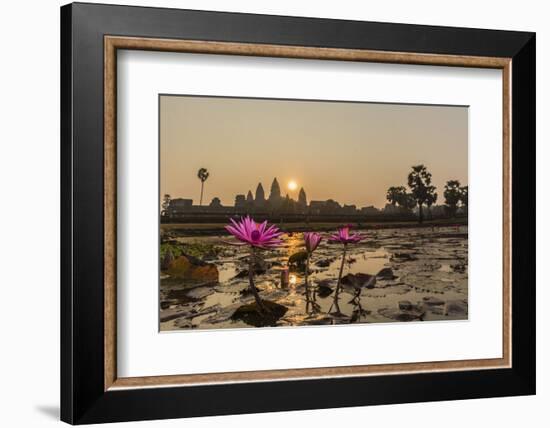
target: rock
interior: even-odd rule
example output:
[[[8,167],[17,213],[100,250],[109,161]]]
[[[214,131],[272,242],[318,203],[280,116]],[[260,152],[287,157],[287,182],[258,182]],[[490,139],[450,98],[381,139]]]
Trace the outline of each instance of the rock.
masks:
[[[308,255],[307,251],[298,251],[290,256],[288,260],[289,265],[293,265],[300,266],[305,265],[307,259],[307,255]]]
[[[423,297],[423,301],[422,303],[429,306],[435,306],[444,305],[445,303],[443,300],[438,298],[434,296],[425,296],[427,297]]]
[[[181,255],[173,260],[168,267],[167,272],[171,277],[184,279],[204,283],[213,283],[218,282],[219,276],[217,268],[214,264],[204,262],[194,257],[187,255]]]
[[[245,323],[256,327],[275,326],[277,321],[284,316],[288,309],[284,306],[268,300],[263,300],[263,304],[268,308],[269,312],[267,313],[261,313],[255,302],[241,306],[237,309],[231,317],[232,320],[245,322]]]
[[[368,274],[360,273],[355,274],[348,274],[341,278],[341,282],[342,284],[351,286],[355,288],[364,288],[371,289],[375,287],[376,281],[376,277],[372,275]]]
[[[445,316],[468,316],[468,304],[466,300],[451,300],[446,303],[445,312]]]
[[[328,267],[331,263],[332,261],[329,259],[323,259],[316,262],[315,265],[319,267]]]
[[[376,276],[378,278],[376,279],[391,280],[397,278],[397,276],[395,276],[392,269],[388,267],[389,268],[384,268],[379,271]]]
[[[398,304],[399,309],[405,311],[409,311],[413,309],[413,306],[411,302],[407,300],[402,300],[404,301],[399,301]]]

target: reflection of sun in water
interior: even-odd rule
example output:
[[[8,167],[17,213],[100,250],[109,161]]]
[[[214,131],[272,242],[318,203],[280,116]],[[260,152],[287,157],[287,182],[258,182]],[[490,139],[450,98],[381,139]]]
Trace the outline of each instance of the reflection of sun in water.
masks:
[[[292,180],[288,182],[288,189],[294,191],[292,190],[296,190],[298,186],[296,182],[297,181]]]
[[[293,286],[296,285],[297,279],[296,275],[292,274],[290,274],[289,277],[289,284]]]

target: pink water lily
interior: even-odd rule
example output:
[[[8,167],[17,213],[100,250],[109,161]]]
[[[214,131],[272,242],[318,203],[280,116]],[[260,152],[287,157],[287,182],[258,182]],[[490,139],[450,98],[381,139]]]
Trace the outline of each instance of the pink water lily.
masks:
[[[350,233],[351,225],[346,225],[339,228],[338,232],[333,234],[329,238],[329,242],[339,243],[343,243],[343,248],[342,259],[340,267],[336,289],[335,291],[333,303],[329,309],[329,313],[333,306],[336,308],[336,313],[340,314],[339,304],[338,303],[339,295],[341,287],[341,282],[347,251],[347,245],[357,243],[366,238],[360,234],[356,233]]]
[[[240,242],[227,242],[232,245],[248,245],[250,250],[248,270],[249,288],[255,299],[258,312],[265,315],[271,313],[260,297],[254,283],[254,269],[256,258],[256,249],[263,249],[274,248],[282,244],[282,240],[279,238],[282,233],[278,228],[273,225],[268,226],[267,220],[262,223],[255,222],[251,217],[247,216],[237,221],[230,219],[231,223],[224,228]]]
[[[319,233],[313,232],[304,232],[303,234],[307,255],[305,270],[305,290],[306,296],[309,296],[309,271],[310,257],[313,252],[317,248],[321,241],[322,237]]]
[[[340,227],[336,233],[332,234],[329,238],[329,242],[336,242],[346,244],[353,243],[357,243],[364,239],[363,235],[356,233],[351,233],[350,235],[350,230],[351,226],[347,224],[346,226]]]
[[[261,223],[256,222],[251,218],[247,216],[237,221],[230,219],[232,224],[225,226],[225,229],[241,242],[229,244],[236,245],[249,245],[253,247],[264,248],[273,248],[282,244],[282,240],[279,238],[282,233],[276,226],[272,225],[268,226],[267,220]]]
[[[304,232],[303,235],[307,252],[312,253],[317,248],[320,243],[322,239],[322,237],[319,233],[313,232]]]

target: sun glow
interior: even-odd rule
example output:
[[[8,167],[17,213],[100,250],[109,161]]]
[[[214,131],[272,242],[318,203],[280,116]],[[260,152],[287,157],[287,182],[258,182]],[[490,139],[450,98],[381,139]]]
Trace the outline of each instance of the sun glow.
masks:
[[[292,286],[296,285],[297,281],[297,279],[296,275],[292,274],[290,274],[289,277],[289,284]]]
[[[292,180],[288,182],[288,189],[292,191],[296,190],[298,186],[296,182],[297,181]]]

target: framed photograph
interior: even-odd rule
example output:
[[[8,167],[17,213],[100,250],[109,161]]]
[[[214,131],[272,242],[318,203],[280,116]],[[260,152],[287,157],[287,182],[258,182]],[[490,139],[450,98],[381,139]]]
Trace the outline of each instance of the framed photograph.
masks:
[[[62,286],[61,294],[62,420],[75,424],[535,394],[535,37],[534,33],[75,3],[61,8]]]

